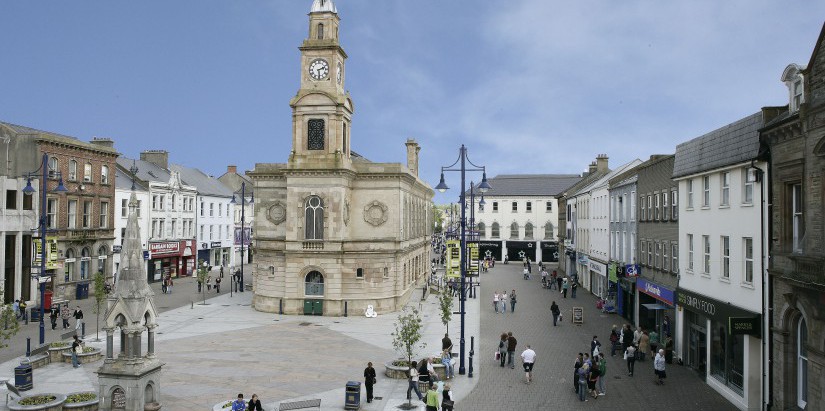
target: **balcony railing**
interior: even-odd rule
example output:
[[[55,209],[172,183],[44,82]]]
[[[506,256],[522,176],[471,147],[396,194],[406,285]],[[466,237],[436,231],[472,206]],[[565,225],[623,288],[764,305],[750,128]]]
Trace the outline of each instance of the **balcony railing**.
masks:
[[[302,249],[307,250],[323,250],[324,248],[324,243],[321,241],[304,241],[302,244]]]

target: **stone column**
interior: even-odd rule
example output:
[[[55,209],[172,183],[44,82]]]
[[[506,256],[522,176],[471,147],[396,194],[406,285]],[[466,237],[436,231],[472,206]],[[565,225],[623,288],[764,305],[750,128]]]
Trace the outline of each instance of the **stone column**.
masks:
[[[127,354],[126,347],[127,345],[126,334],[121,327],[120,332],[120,351],[118,356],[120,357],[124,357],[125,358]]]
[[[147,357],[152,358],[154,357],[154,337],[155,331],[154,331],[156,327],[152,326],[148,327],[147,340]]]
[[[123,347],[122,356],[126,358],[130,358],[133,356],[132,353],[133,348],[132,347],[133,343],[131,333],[127,331],[122,331],[123,342],[122,345]]]
[[[133,349],[134,353],[133,357],[136,358],[140,358],[141,356],[141,333],[140,331],[136,331],[134,332],[133,341]]]
[[[106,359],[112,359],[114,358],[113,347],[113,340],[114,330],[109,328],[104,328],[104,331],[105,329],[107,335],[106,340]]]

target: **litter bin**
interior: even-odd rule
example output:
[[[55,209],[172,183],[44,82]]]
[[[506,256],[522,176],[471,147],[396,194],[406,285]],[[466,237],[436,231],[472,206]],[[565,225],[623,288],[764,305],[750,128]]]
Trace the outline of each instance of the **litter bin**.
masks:
[[[348,381],[346,385],[345,400],[345,410],[356,410],[360,409],[360,399],[361,381]]]
[[[44,292],[44,310],[47,311],[51,309],[51,306],[53,298],[53,292],[48,290]]]
[[[87,299],[88,297],[89,291],[89,283],[87,282],[85,283],[78,283],[76,286],[76,299],[80,300],[83,299]]]
[[[15,367],[15,386],[18,390],[23,391],[29,390],[33,388],[32,366],[27,363],[19,366]]]

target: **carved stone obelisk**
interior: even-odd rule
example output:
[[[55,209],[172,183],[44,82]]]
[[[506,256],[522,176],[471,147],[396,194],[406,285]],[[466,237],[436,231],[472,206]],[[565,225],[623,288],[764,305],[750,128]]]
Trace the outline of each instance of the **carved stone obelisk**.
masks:
[[[98,370],[100,410],[160,410],[160,372],[163,364],[154,355],[154,337],[157,326],[157,312],[153,298],[154,294],[148,284],[143,258],[136,210],[137,204],[136,195],[132,193],[129,203],[129,213],[122,251],[122,261],[119,278],[115,286],[113,294],[109,297],[104,329],[107,335],[106,356],[104,363]],[[114,333],[120,331],[120,345],[118,355],[114,354]],[[146,352],[142,352],[142,335],[147,332]]]

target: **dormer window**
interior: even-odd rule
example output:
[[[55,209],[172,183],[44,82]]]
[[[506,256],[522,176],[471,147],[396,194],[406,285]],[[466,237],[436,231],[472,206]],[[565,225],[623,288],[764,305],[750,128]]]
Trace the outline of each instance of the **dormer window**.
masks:
[[[802,72],[807,67],[794,64],[790,64],[784,71],[781,80],[785,83],[789,90],[789,111],[793,113],[799,110],[801,104],[805,102],[804,93],[804,77]]]

